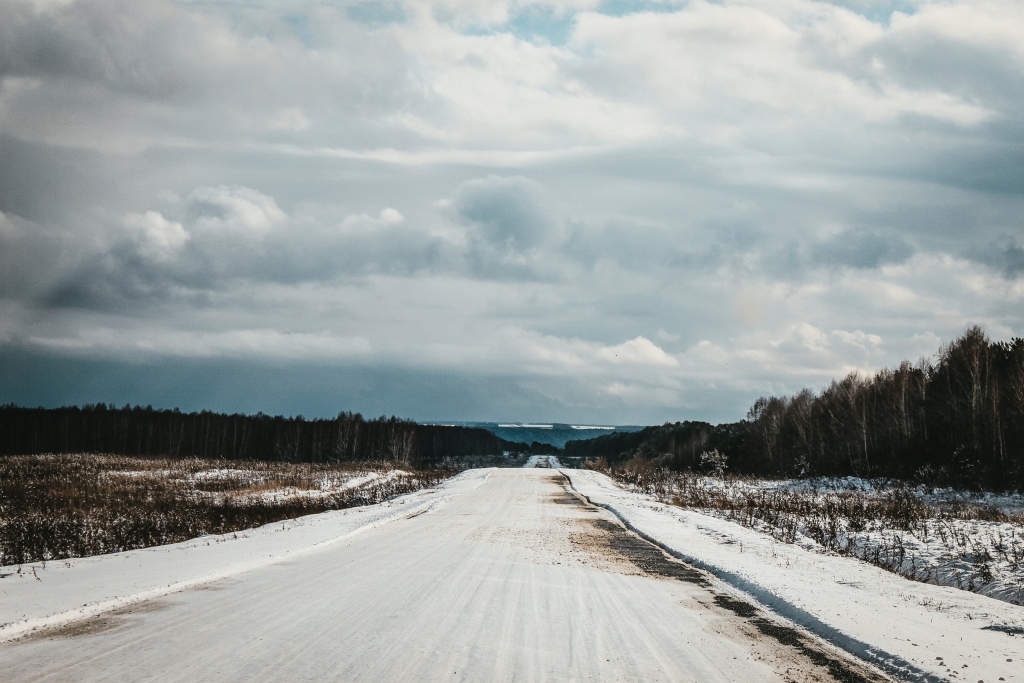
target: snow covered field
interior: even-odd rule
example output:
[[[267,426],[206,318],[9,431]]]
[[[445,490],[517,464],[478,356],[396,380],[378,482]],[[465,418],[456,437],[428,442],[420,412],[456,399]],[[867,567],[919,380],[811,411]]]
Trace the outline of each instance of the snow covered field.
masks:
[[[398,495],[434,485],[447,476],[444,471],[406,472],[387,463],[365,464],[318,464],[277,462],[139,458],[93,454],[48,454],[32,456],[8,456],[0,459],[0,564],[22,564],[38,560],[57,561],[176,543],[204,535],[232,533],[282,520],[333,510],[377,503]]]
[[[676,474],[622,473],[618,479],[628,489],[650,494],[657,500],[682,506],[738,523],[810,550],[851,555],[914,580],[960,588],[1017,604],[1024,604],[1024,495],[981,493],[922,487],[909,488],[899,483],[848,478],[789,480],[764,480],[746,477],[702,476],[687,472]]]
[[[641,535],[655,540],[674,555],[708,571],[777,612],[835,644],[908,680],[1024,681],[1024,607],[952,587],[914,582],[852,557],[821,553],[815,543],[785,543],[770,535],[712,515],[657,502],[653,496],[624,490],[603,474],[584,470],[564,470],[578,492],[613,512]]]

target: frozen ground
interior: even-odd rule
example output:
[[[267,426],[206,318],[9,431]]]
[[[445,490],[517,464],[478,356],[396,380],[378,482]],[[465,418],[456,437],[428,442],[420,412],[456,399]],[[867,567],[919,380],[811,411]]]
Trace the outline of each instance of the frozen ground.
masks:
[[[188,543],[59,563],[4,569],[0,585],[0,657],[3,681],[434,681],[445,680],[492,681],[881,681],[880,675],[836,649],[762,611],[724,583],[676,561],[624,529],[612,513],[584,502],[556,470],[534,468],[469,471],[437,490],[416,492],[382,505],[316,515],[225,538],[202,538]],[[577,485],[642,506],[647,503],[589,475]]]
[[[777,612],[834,643],[908,680],[992,681],[1024,681],[1024,607],[951,587],[913,582],[854,558],[821,553],[805,544],[784,543],[771,536],[718,517],[657,502],[651,496],[623,490],[602,474],[581,470],[564,470],[576,490],[615,514],[642,535],[654,539],[675,556],[703,568]]]

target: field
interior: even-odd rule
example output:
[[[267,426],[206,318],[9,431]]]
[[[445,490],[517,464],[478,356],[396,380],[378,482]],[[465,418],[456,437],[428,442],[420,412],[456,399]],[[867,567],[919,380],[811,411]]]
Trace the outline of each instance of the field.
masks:
[[[393,496],[433,486],[452,473],[444,471],[407,472],[385,463],[335,465],[189,459],[151,459],[89,454],[10,456],[0,457],[0,566],[87,556],[173,543],[209,534],[225,534],[307,514],[378,503]]]
[[[915,581],[956,587],[1014,603],[1024,603],[1024,496],[911,486],[897,481],[852,479],[767,480],[742,476],[706,476],[691,472],[676,473],[658,469],[642,462],[632,462],[624,468],[607,472],[628,489],[651,495],[659,501],[720,517],[812,550],[856,557]]]

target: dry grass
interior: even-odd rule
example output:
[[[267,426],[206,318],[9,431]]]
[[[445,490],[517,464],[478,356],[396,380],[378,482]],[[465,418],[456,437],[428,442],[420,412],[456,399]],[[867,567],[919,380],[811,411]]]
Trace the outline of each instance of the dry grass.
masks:
[[[824,550],[858,558],[914,580],[956,586],[1020,604],[1024,595],[1024,518],[1019,509],[1003,508],[981,500],[974,502],[958,492],[932,493],[897,482],[878,482],[868,490],[838,490],[805,482],[774,482],[736,475],[706,476],[692,472],[672,472],[656,467],[650,460],[634,459],[621,468],[611,469],[592,462],[589,467],[605,472],[626,486],[678,506],[698,509],[768,534],[783,542],[810,544]]]
[[[386,463],[336,465],[213,461],[194,459],[151,459],[89,454],[0,457],[0,566],[79,557],[177,542],[208,534],[229,533],[311,513],[377,503],[395,495],[433,486],[452,473],[438,471],[405,473]]]

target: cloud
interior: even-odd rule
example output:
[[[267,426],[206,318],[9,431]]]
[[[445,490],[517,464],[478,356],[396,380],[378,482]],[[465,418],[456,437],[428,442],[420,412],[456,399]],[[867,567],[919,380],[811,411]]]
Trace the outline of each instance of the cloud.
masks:
[[[670,367],[677,367],[679,362],[645,337],[639,336],[634,339],[615,346],[602,348],[596,353],[597,357],[615,364],[631,364]]]
[[[905,2],[895,0],[624,2],[522,0],[326,3],[210,3],[181,0],[11,0],[0,4],[0,358],[22,352],[45,358],[195,367],[205,361],[356,368],[361,393],[399,404],[403,377],[506,400],[507,405],[553,412],[517,417],[590,420],[735,419],[759,393],[789,391],[933,352],[939,343],[978,321],[998,339],[1024,334],[1024,259],[1019,232],[1024,200],[1019,142],[1024,131],[1024,10],[1013,0]],[[420,404],[435,410],[467,404],[443,397]]]
[[[370,343],[362,337],[339,337],[326,333],[285,333],[272,329],[246,329],[207,332],[172,330],[130,330],[96,327],[79,330],[75,337],[32,337],[27,340],[31,345],[47,350],[83,356],[146,358],[154,356],[193,358],[250,358],[284,360],[318,360],[332,362],[371,355],[372,351]]]
[[[79,253],[88,247],[89,235],[73,235],[47,224],[30,221],[13,214],[0,213],[0,300],[30,300],[43,294],[58,281],[64,271],[74,267],[80,258]]]
[[[570,232],[566,222],[538,182],[521,176],[506,177],[491,175],[485,178],[472,179],[461,184],[450,199],[442,200],[440,208],[465,230],[464,257],[472,270],[482,277],[560,278],[569,262],[560,251]]]
[[[520,251],[535,247],[547,241],[557,240],[558,226],[544,200],[542,188],[539,184],[521,176],[508,178],[490,176],[484,179],[471,180],[462,184],[455,194],[452,204],[459,218],[472,226],[480,237],[494,245]]]
[[[842,265],[858,268],[874,268],[887,263],[899,263],[913,255],[914,249],[903,237],[897,234],[886,235],[878,232],[860,232],[844,231],[813,246],[811,250],[813,259],[816,263],[835,266]]]
[[[1017,279],[1024,271],[1024,249],[1018,239],[1012,236],[1005,235],[987,245],[979,245],[969,252],[968,256],[980,263],[986,264],[1009,279]]]
[[[240,283],[279,283],[326,282],[380,272],[408,274],[442,265],[447,242],[430,232],[408,225],[400,212],[387,206],[376,215],[350,214],[334,225],[312,217],[286,215],[273,198],[249,187],[196,187],[183,198],[166,196],[164,211],[129,212],[107,231],[105,240],[86,246],[75,260],[66,257],[46,298],[50,306],[119,310],[161,302],[198,302],[206,297],[236,287]],[[62,251],[71,251],[73,244],[55,242],[48,246],[57,260]]]
[[[185,210],[194,217],[194,224],[197,230],[213,233],[234,233],[240,237],[265,235],[285,221],[287,217],[272,198],[250,188],[221,186],[198,188],[192,191],[185,200]]]
[[[176,255],[191,237],[190,233],[185,230],[180,223],[169,221],[156,211],[148,211],[143,214],[135,213],[129,213],[124,216],[124,226],[133,233],[138,245],[140,254],[147,258],[158,261],[165,261]]]

